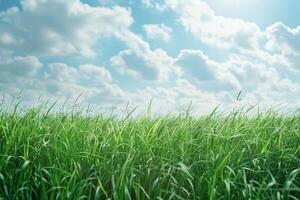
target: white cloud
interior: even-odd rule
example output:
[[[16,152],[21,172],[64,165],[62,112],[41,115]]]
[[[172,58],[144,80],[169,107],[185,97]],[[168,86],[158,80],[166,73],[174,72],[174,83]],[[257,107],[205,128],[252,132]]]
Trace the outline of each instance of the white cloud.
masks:
[[[168,79],[172,69],[172,64],[173,60],[161,49],[157,49],[144,54],[140,54],[135,52],[131,50],[126,50],[122,51],[116,56],[112,57],[111,61],[113,66],[115,66],[122,74],[126,73],[130,75],[136,79],[145,80],[166,80]]]
[[[234,107],[238,103],[232,99],[234,99],[230,93],[221,91],[214,93],[210,91],[206,91],[200,88],[189,80],[187,79],[182,78],[174,80],[176,81],[172,86],[166,87],[161,86],[155,87],[147,87],[144,89],[140,90],[132,97],[135,102],[142,102],[138,104],[140,109],[145,112],[147,108],[147,104],[152,98],[152,112],[162,114],[174,114],[179,112],[182,113],[186,111],[187,108],[191,103],[192,107],[192,113],[197,115],[202,114],[207,114],[211,112],[216,107],[221,105],[219,110],[228,111]]]
[[[69,66],[63,63],[51,63],[48,67],[41,80],[36,80],[41,83],[37,89],[41,89],[52,95],[73,97],[74,98],[82,93],[86,99],[100,97],[104,99],[113,97],[117,100],[122,97],[124,93],[113,81],[111,75],[109,71],[102,67],[96,66],[90,64],[82,65],[77,68]]]
[[[21,56],[9,57],[12,55],[4,53],[5,54],[0,55],[0,92],[2,96],[3,94],[10,95],[15,95],[23,89],[27,89],[31,88],[34,84],[33,80],[37,75],[42,66],[42,64],[39,59],[33,56],[27,56],[23,57]]]
[[[191,0],[165,0],[168,7],[179,15],[179,21],[186,30],[192,33],[195,37],[209,46],[224,49],[229,56],[224,58],[224,62],[222,63],[211,60],[200,51],[190,51],[186,52],[182,51],[182,55],[177,58],[176,63],[181,66],[184,72],[184,77],[193,77],[206,84],[202,86],[200,83],[200,88],[212,92],[216,88],[206,87],[204,86],[215,85],[222,91],[226,90],[226,82],[231,83],[229,88],[236,90],[240,89],[244,91],[247,101],[261,101],[269,105],[276,103],[288,102],[294,105],[297,103],[297,94],[300,90],[299,73],[299,65],[300,27],[291,28],[281,23],[276,23],[270,26],[266,30],[262,30],[254,23],[242,20],[219,16],[203,1]]]
[[[254,23],[247,22],[240,19],[227,18],[220,16],[216,15],[213,9],[209,5],[202,1],[196,0],[167,0],[166,5],[177,13],[179,14],[179,20],[181,24],[186,30],[186,31],[190,31],[193,35],[201,41],[211,46],[214,46],[218,48],[224,48],[226,49],[233,48],[252,49],[257,47],[259,38],[261,34],[259,27]]]
[[[240,83],[236,78],[223,63],[219,63],[212,60],[207,57],[202,51],[198,50],[182,50],[176,59],[175,64],[176,66],[180,66],[184,73],[184,77],[190,77],[195,78],[197,84],[204,90],[213,92],[217,91],[221,91],[240,90]]]
[[[258,58],[259,59],[254,59],[251,57],[240,55],[235,55],[230,57],[226,63],[228,66],[231,73],[238,79],[241,84],[241,90],[243,91],[245,103],[246,102],[260,103],[266,106],[271,106],[281,104],[289,104],[290,107],[297,105],[298,102],[297,97],[300,91],[299,79],[291,79],[291,73],[286,66],[281,66],[271,65],[267,62],[262,61]],[[269,56],[265,59],[268,60]],[[300,76],[298,75],[294,74],[296,76]]]
[[[10,96],[14,96],[22,90],[25,89],[22,95],[27,103],[32,103],[42,96],[46,99],[52,98],[75,99],[81,95],[81,102],[101,106],[111,107],[113,103],[125,102],[129,98],[127,93],[116,84],[108,70],[103,67],[87,64],[76,67],[72,67],[62,63],[51,63],[43,69],[41,67],[42,64],[35,57],[30,56],[26,57],[14,57],[0,64],[0,68],[1,72],[0,77],[0,89],[1,93]]]
[[[191,81],[189,82],[203,91],[213,96],[220,101],[220,104],[229,104],[234,102],[236,96],[239,91],[243,91],[243,104],[255,104],[259,102],[266,106],[270,106],[275,104],[288,102],[292,105],[297,105],[297,96],[300,91],[300,83],[298,78],[300,73],[290,72],[286,67],[286,63],[275,59],[271,60],[270,57],[266,57],[264,61],[260,60],[262,58],[237,54],[231,56],[224,62],[218,62],[211,59],[201,51],[197,50],[182,50],[175,61],[175,65],[178,65],[183,72],[182,78]],[[269,63],[280,63],[280,65],[273,66]],[[279,71],[284,69],[284,73]],[[184,98],[184,94],[180,97]]]
[[[8,58],[0,57],[1,58],[0,65],[0,82],[12,82],[16,80],[21,78],[22,79],[27,77],[34,76],[40,68],[41,68],[42,64],[36,57],[30,56],[23,57],[19,56],[15,56],[17,57]]]
[[[0,42],[5,44],[4,48],[12,49],[18,52],[29,54],[52,56],[61,56],[77,54],[85,56],[95,56],[95,52],[93,46],[97,40],[106,37],[111,36],[118,32],[129,27],[133,21],[130,11],[124,8],[117,6],[111,8],[101,7],[93,7],[78,0],[22,0],[20,9],[15,7],[0,13]]]
[[[94,56],[96,52],[93,47],[97,40],[109,37],[114,36],[126,45],[128,49],[121,52],[116,56],[112,60],[114,64],[127,73],[137,78],[149,80],[167,80],[172,72],[172,59],[163,49],[151,49],[149,44],[136,34],[129,30],[129,28],[133,21],[130,10],[118,6],[110,7],[94,7],[77,0],[24,0],[21,3],[21,8],[14,7],[0,14],[0,32],[4,33],[0,40],[2,44],[1,51],[12,51],[12,55],[24,54],[24,53],[40,57],[47,56],[52,56],[55,58],[63,56],[70,56],[67,58],[74,58],[77,54],[85,56]],[[165,26],[161,25],[161,29],[170,30]],[[54,15],[54,13],[62,13],[59,15]],[[69,75],[61,75],[67,77]]]
[[[106,80],[104,81],[112,82],[112,77],[109,71],[108,72],[105,68],[96,66],[90,64],[87,64],[79,66],[79,73],[83,75],[82,77],[88,80],[92,80],[101,81]]]
[[[176,69],[172,68],[173,60],[164,50],[158,49],[152,50],[149,44],[140,37],[133,33],[129,31],[124,32],[117,37],[126,44],[129,49],[119,52],[119,54],[111,58],[111,62],[113,66],[117,68],[122,74],[126,73],[132,76],[137,79],[152,80],[166,80],[169,78],[170,74],[175,73]]]
[[[197,78],[198,80],[205,81],[211,80],[215,78],[215,73],[214,64],[209,59],[202,51],[198,50],[182,50],[178,56],[175,63],[176,65],[180,66],[183,71],[190,76]]]
[[[278,22],[270,26],[266,29],[266,33],[268,41],[267,40],[266,46],[267,50],[271,52],[282,53],[289,55],[300,55],[300,26],[297,27],[293,29],[283,24]]]
[[[156,39],[161,40],[165,42],[169,42],[171,38],[172,28],[169,27],[163,24],[147,24],[143,26],[144,31],[146,32],[146,36],[150,39]]]
[[[239,55],[232,55],[228,60],[226,64],[228,65],[230,70],[240,82],[245,90],[252,92],[260,88],[269,87],[273,90],[278,90],[275,88],[282,88],[285,87],[284,91],[285,92],[294,92],[297,84],[290,81],[288,77],[286,77],[279,73],[277,68],[262,62],[257,62],[256,60],[252,60],[247,57]],[[285,86],[290,86],[286,88]]]

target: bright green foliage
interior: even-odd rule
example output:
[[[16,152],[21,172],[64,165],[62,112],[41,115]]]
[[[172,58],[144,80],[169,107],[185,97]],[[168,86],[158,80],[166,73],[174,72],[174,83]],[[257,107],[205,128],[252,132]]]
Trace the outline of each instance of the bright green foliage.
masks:
[[[22,114],[14,112],[7,113],[0,110],[0,199],[138,199],[280,199],[300,199],[300,116],[281,116],[271,112],[248,117],[242,112],[237,112],[225,117],[218,116],[214,113],[207,117],[198,118],[186,116],[173,116],[126,118],[125,120],[102,116],[86,116],[78,114],[49,114],[38,109],[32,109]]]

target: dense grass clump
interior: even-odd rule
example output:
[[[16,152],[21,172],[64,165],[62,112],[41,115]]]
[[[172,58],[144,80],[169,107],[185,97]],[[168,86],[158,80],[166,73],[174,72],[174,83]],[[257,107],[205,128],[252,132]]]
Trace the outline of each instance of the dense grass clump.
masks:
[[[95,116],[86,116],[78,114],[50,114],[35,108],[22,113],[0,111],[0,199],[205,199],[300,199],[300,116],[283,116],[270,112],[249,117],[241,112],[237,112],[222,117],[215,114],[205,117],[174,116],[144,117],[120,119],[101,115]]]

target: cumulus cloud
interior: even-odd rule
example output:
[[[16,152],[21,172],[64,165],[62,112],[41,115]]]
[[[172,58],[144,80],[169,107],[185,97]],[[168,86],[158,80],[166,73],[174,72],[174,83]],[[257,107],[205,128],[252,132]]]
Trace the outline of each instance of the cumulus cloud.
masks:
[[[266,46],[267,50],[272,51],[270,52],[283,53],[289,55],[300,55],[300,26],[299,26],[295,28],[294,29],[287,26],[282,23],[278,22],[270,26],[266,29],[266,33],[268,41],[267,40]]]
[[[143,26],[144,31],[146,32],[146,36],[150,39],[156,39],[161,40],[165,42],[169,42],[171,38],[172,28],[169,27],[163,24],[147,24]]]
[[[99,81],[104,80],[108,82],[112,82],[112,77],[109,71],[104,68],[105,67],[99,67],[94,65],[88,64],[83,65],[79,66],[79,71],[81,75],[82,73],[82,78],[89,80]]]
[[[95,52],[93,46],[98,39],[111,36],[120,31],[129,27],[133,21],[130,11],[124,8],[117,6],[111,8],[103,7],[93,7],[78,0],[23,0],[21,3],[21,8],[14,7],[0,13],[0,43],[4,44],[4,48],[12,49],[19,52],[29,54],[52,56],[61,56],[78,54],[85,56],[95,56]]]
[[[0,91],[1,95],[5,94],[10,95],[15,95],[23,89],[28,89],[35,85],[33,79],[37,77],[39,71],[42,67],[42,64],[38,58],[33,56],[11,56],[10,53],[6,53],[2,54],[0,52]]]
[[[261,32],[258,26],[254,23],[244,21],[240,19],[227,18],[220,16],[216,15],[213,9],[206,3],[202,1],[194,0],[166,0],[166,5],[171,9],[178,13],[180,22],[183,27],[201,41],[209,45],[214,46],[218,48],[224,48],[226,49],[233,48],[252,49],[257,47],[258,43],[258,39],[260,36]]]
[[[219,109],[228,111],[235,106],[237,102],[233,100],[234,98],[226,92],[220,91],[218,93],[214,93],[202,89],[197,85],[196,85],[189,80],[184,78],[179,78],[174,81],[174,84],[168,87],[159,86],[157,87],[151,87],[149,86],[143,89],[137,91],[136,95],[133,95],[133,99],[136,102],[144,102],[140,104],[139,108],[147,109],[147,104],[145,107],[145,102],[149,102],[150,98],[152,101],[152,112],[156,113],[165,114],[175,113],[177,112],[181,113],[185,112],[190,105],[192,109],[192,114],[207,114],[211,112],[216,107],[221,105]]]
[[[200,80],[203,81],[211,80],[215,78],[214,63],[213,64],[205,54],[200,50],[182,50],[178,56],[178,57],[175,64],[181,66],[181,69],[189,75],[195,77]]]
[[[5,57],[22,54],[30,54],[41,58],[52,56],[54,61],[59,57],[66,56],[71,59],[78,55],[85,56],[94,56],[96,52],[93,48],[95,42],[101,39],[113,36],[123,42],[128,49],[120,52],[113,60],[115,64],[121,63],[120,69],[122,68],[130,74],[133,72],[143,79],[152,80],[167,80],[171,69],[172,58],[162,49],[151,49],[149,44],[139,36],[132,32],[129,28],[133,21],[130,10],[118,6],[110,7],[93,7],[78,0],[22,0],[20,8],[14,7],[0,13],[0,42],[1,44],[0,53]],[[110,99],[110,104],[115,99],[120,99],[127,95],[113,80],[112,76],[106,69],[92,65],[82,65],[78,67],[72,67],[62,63],[51,63],[46,67],[40,71],[38,76],[29,78],[24,81],[23,86],[34,93],[49,96],[55,96],[74,97],[82,93],[86,93],[90,100],[99,101],[98,97]],[[33,69],[27,67],[27,62],[22,59],[23,65],[22,66],[17,63],[21,57],[15,57],[16,62],[8,60],[4,63],[2,68],[3,74],[8,72],[16,76],[13,71],[16,67],[24,76],[27,74],[34,75],[37,70],[37,65],[31,65]],[[10,84],[15,90],[22,89],[18,84]],[[13,81],[12,76],[5,76],[8,81]],[[59,17],[53,13],[60,13]]]
[[[226,64],[229,66],[229,69],[239,81],[242,85],[243,89],[248,92],[254,92],[255,90],[259,90],[264,88],[266,89],[283,93],[284,92],[294,92],[298,89],[297,82],[292,81],[286,74],[279,73],[279,69],[266,63],[256,61],[240,55],[232,55],[228,60]],[[264,91],[263,93],[268,93],[268,91]]]
[[[299,73],[287,69],[287,63],[276,57],[274,58],[268,53],[265,58],[260,58],[250,54],[248,55],[234,54],[228,58],[225,62],[218,62],[210,58],[201,51],[199,50],[182,50],[175,60],[175,65],[179,66],[183,73],[181,78],[188,79],[190,83],[197,87],[203,92],[207,92],[224,104],[229,104],[235,101],[238,91],[243,91],[243,104],[251,103],[255,104],[259,102],[269,106],[279,102],[289,102],[294,105],[297,103],[297,95],[300,91],[300,85],[298,77],[299,77]],[[282,69],[284,73],[281,72]]]
[[[175,65],[180,66],[184,73],[185,77],[193,77],[203,90],[204,89],[210,91],[222,91],[238,90],[240,87],[240,83],[232,73],[228,70],[227,66],[222,63],[215,62],[207,57],[202,51],[198,50],[182,50],[176,59]]]
[[[95,99],[100,98],[97,100],[103,99],[102,100],[115,98],[116,100],[121,99],[124,93],[112,80],[111,75],[109,71],[102,67],[96,66],[90,64],[82,65],[76,68],[75,67],[71,67],[63,63],[51,63],[40,80],[38,80],[40,83],[37,89],[44,90],[49,94],[56,96],[65,96],[74,98],[82,93],[86,99]]]
[[[184,27],[186,31],[193,33],[194,37],[211,47],[216,47],[222,49],[226,49],[229,54],[234,50],[238,50],[240,54],[249,54],[249,52],[255,52],[259,58],[259,56],[275,57],[280,57],[282,54],[288,62],[295,66],[299,63],[297,57],[299,57],[300,51],[300,26],[293,28],[289,27],[281,22],[276,23],[271,25],[264,30],[260,29],[257,24],[247,21],[241,19],[225,17],[218,15],[207,3],[202,0],[166,0],[165,5],[178,14],[180,24]]]
[[[15,56],[17,57],[8,58],[0,57],[1,58],[0,63],[0,72],[1,70],[0,77],[0,82],[12,82],[17,80],[15,79],[21,79],[30,77],[35,75],[40,67],[41,69],[42,63],[36,57],[32,56],[20,57],[22,56]]]
[[[173,60],[164,50],[158,49],[152,50],[149,44],[140,37],[133,33],[128,31],[125,33],[118,36],[126,44],[129,49],[119,52],[119,54],[111,58],[111,64],[119,70],[123,74],[128,74],[132,76],[137,79],[146,80],[166,80],[169,78],[170,74],[175,73],[176,69],[172,68]]]
[[[125,102],[128,94],[116,84],[108,70],[103,67],[89,64],[86,64],[75,67],[70,66],[64,63],[51,63],[43,68],[39,60],[36,57],[29,56],[25,57],[16,57],[10,58],[5,61],[0,63],[0,91],[6,95],[13,96],[24,89],[23,96],[25,100],[32,103],[41,96],[48,98],[64,98],[75,99],[81,95],[81,99],[83,103],[87,103],[104,106],[110,105],[111,107],[112,103]]]
[[[121,52],[116,56],[111,59],[112,65],[116,67],[122,74],[126,73],[130,75],[136,79],[152,81],[150,80],[167,80],[168,78],[169,72],[172,68],[172,58],[168,57],[168,56],[164,51],[160,49],[155,49],[157,50],[152,51],[147,54],[139,54],[131,50],[125,50]]]
[[[191,0],[186,1],[180,0],[166,0],[166,5],[178,14],[180,24],[184,27],[186,31],[190,32],[198,39],[209,46],[227,50],[229,57],[225,57],[223,63],[217,62],[210,59],[201,51],[193,51],[181,52],[176,61],[177,65],[181,66],[186,77],[189,76],[205,83],[202,89],[209,85],[218,85],[220,90],[226,90],[226,85],[228,91],[241,89],[246,92],[247,99],[252,99],[261,100],[269,103],[269,105],[277,101],[284,102],[294,102],[290,96],[295,96],[299,89],[299,76],[298,67],[300,62],[299,55],[299,43],[300,27],[291,28],[281,23],[276,23],[262,30],[254,23],[239,19],[230,18],[217,15],[209,5],[203,1]],[[208,87],[207,90],[213,92],[217,87]]]

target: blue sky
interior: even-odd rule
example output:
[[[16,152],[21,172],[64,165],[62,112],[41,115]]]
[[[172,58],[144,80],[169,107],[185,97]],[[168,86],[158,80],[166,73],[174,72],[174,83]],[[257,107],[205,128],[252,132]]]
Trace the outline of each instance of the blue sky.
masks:
[[[108,0],[1,0],[0,8],[0,93],[11,98],[23,89],[24,101],[31,104],[41,97],[45,99],[75,99],[81,94],[80,102],[108,108],[116,104],[122,109],[128,102],[142,111],[152,99],[154,111],[160,113],[175,112],[192,101],[195,113],[203,114],[208,112],[218,105],[224,109],[229,110],[238,106],[258,104],[267,107],[280,104],[284,106],[295,107],[299,106],[300,78],[300,2],[296,0],[172,0],[144,0],[138,1]],[[236,101],[236,95],[242,90],[242,101]]]

